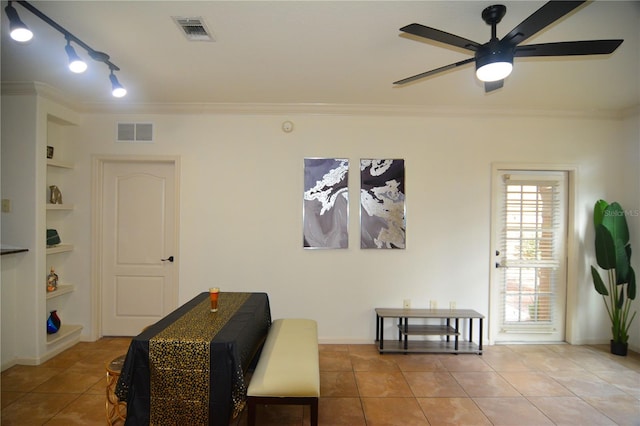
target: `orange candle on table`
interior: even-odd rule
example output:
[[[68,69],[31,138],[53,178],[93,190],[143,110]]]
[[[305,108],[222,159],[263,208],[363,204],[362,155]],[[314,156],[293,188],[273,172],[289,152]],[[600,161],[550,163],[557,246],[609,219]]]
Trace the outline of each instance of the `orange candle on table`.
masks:
[[[210,312],[217,312],[218,310],[218,304],[219,288],[211,288],[209,289],[211,306]]]

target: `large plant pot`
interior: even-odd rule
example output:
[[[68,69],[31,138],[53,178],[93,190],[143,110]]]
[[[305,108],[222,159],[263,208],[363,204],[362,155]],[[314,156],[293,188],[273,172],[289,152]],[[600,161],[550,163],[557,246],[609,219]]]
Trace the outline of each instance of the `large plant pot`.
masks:
[[[628,343],[616,342],[612,339],[610,342],[610,352],[615,355],[623,356],[627,356],[628,347]]]

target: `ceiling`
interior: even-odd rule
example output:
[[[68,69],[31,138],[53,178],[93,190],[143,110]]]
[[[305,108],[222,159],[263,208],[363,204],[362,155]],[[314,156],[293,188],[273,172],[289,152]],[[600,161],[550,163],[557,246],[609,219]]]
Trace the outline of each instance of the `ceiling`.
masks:
[[[487,94],[475,76],[472,64],[397,88],[391,82],[470,57],[466,51],[406,35],[398,29],[414,21],[482,43],[490,39],[490,29],[481,18],[481,11],[495,1],[235,1],[31,1],[33,5],[93,48],[108,53],[112,62],[122,69],[116,74],[129,93],[124,99],[111,98],[107,65],[89,61],[90,69],[80,76],[67,71],[64,37],[18,4],[13,3],[22,20],[35,32],[35,39],[23,46],[9,39],[7,14],[2,13],[1,76],[3,82],[39,81],[60,90],[86,107],[182,104],[229,104],[338,105],[394,108],[597,111],[621,111],[639,106],[640,95],[640,2],[595,0],[584,5],[526,41],[524,44],[577,40],[620,39],[626,40],[613,54],[601,56],[550,58],[515,58],[513,74],[506,79],[503,88]],[[500,38],[546,2],[542,1],[506,1],[507,13],[497,29]],[[189,42],[174,21],[173,17],[201,17],[215,38],[214,42]],[[81,48],[75,47],[80,55],[89,58]]]

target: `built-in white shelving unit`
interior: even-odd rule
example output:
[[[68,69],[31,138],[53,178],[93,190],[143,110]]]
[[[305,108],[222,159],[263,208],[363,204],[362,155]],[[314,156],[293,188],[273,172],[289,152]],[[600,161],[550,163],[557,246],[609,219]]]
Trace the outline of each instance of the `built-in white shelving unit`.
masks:
[[[62,326],[55,334],[47,334],[46,343],[48,348],[55,346],[59,350],[75,344],[82,329],[80,325],[68,323],[66,319],[70,316],[73,304],[67,302],[76,288],[67,282],[67,277],[72,274],[68,261],[74,250],[74,244],[67,242],[73,238],[73,216],[74,204],[64,203],[69,199],[73,199],[73,194],[68,192],[73,176],[74,167],[73,158],[74,141],[70,140],[68,130],[73,124],[59,117],[49,114],[47,118],[47,147],[53,148],[53,158],[47,158],[46,164],[47,172],[47,201],[44,205],[47,229],[52,228],[58,230],[63,243],[45,248],[47,266],[42,277],[46,276],[53,267],[59,277],[57,290],[47,293],[44,278],[42,288],[46,293],[46,314],[55,309],[62,321]],[[50,202],[50,192],[48,188],[52,185],[56,185],[63,194],[63,204],[54,204]]]
[[[82,310],[81,297],[88,285],[81,259],[86,250],[78,250],[78,188],[76,163],[77,131],[82,116],[68,105],[65,99],[42,83],[2,83],[2,180],[3,198],[11,199],[10,207],[2,215],[2,230],[3,256],[1,328],[2,336],[1,355],[2,371],[16,364],[36,365],[44,362],[80,341],[85,316]],[[57,333],[47,334],[46,322],[52,310],[57,310],[63,326]],[[57,291],[47,292],[47,276],[52,266],[59,277]],[[57,229],[62,244],[47,248],[46,229]],[[50,185],[57,185],[63,194],[62,204],[50,204]],[[52,159],[47,157],[53,151]]]

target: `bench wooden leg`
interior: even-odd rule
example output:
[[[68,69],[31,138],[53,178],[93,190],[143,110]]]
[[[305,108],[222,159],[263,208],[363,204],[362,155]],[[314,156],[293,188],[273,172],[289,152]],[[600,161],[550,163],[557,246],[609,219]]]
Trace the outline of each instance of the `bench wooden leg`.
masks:
[[[317,426],[318,424],[318,398],[315,398],[311,403],[310,405],[311,409],[311,416],[310,420],[311,426]]]
[[[255,426],[256,418],[256,402],[254,398],[250,397],[247,398],[248,410],[248,420],[247,422],[248,426]]]
[[[301,405],[310,405],[310,420],[311,426],[318,426],[318,404],[319,398],[315,397],[262,397],[254,396],[256,397],[247,396],[248,418],[247,422],[248,426],[255,426],[257,404]]]

